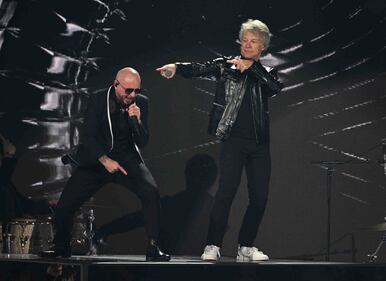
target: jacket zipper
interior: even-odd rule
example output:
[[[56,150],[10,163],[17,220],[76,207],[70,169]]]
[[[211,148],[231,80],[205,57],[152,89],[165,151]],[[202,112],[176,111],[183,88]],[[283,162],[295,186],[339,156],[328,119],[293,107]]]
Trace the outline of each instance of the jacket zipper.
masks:
[[[256,104],[257,94],[256,96],[256,91],[252,91],[252,88],[251,91],[251,103],[253,119],[254,132],[256,143],[259,144],[257,128],[256,127],[256,114],[255,114],[257,106]],[[260,94],[260,82],[258,82],[259,92]],[[254,101],[254,97],[255,95],[255,99]]]

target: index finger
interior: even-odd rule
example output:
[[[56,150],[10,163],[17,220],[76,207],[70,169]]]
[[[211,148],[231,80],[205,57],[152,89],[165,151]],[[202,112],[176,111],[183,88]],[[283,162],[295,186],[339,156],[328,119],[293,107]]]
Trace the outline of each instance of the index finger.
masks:
[[[239,60],[235,59],[233,59],[225,61],[228,63],[232,63],[233,64],[237,62]]]
[[[123,174],[127,176],[127,173],[125,169],[120,166],[118,166],[118,168]]]

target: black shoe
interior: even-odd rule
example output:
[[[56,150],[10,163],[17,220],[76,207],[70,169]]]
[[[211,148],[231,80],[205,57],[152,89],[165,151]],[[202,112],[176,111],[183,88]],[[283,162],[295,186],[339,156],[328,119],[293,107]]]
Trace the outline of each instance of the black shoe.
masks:
[[[165,261],[170,261],[171,257],[170,255],[162,252],[157,245],[149,245],[146,255],[146,261],[160,262]]]
[[[67,258],[71,257],[71,246],[68,244],[64,244],[66,245],[56,245],[54,246],[50,249],[46,251],[41,252],[38,254],[40,257],[51,258],[59,258],[57,257]]]

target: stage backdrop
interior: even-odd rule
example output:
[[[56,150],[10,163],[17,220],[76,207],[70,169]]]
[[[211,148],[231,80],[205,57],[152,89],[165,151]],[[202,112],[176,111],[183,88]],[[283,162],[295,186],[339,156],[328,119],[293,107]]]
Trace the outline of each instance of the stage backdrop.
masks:
[[[141,73],[144,92],[150,99],[150,121],[151,139],[143,155],[159,186],[166,206],[189,188],[200,186],[207,189],[207,197],[192,204],[191,212],[182,212],[178,205],[170,204],[169,213],[182,214],[175,222],[181,223],[181,237],[176,252],[183,254],[200,254],[204,246],[210,208],[217,185],[217,169],[220,144],[205,132],[216,83],[207,80],[163,79],[154,69],[164,64],[179,61],[203,61],[224,55],[239,54],[238,33],[240,24],[249,18],[260,19],[268,24],[273,35],[271,47],[261,60],[266,64],[276,67],[285,86],[281,94],[270,101],[272,170],[269,200],[256,245],[274,258],[301,258],[325,260],[327,241],[327,175],[331,174],[331,261],[367,261],[366,254],[373,251],[379,242],[382,233],[363,229],[383,222],[386,215],[386,183],[385,169],[379,162],[383,159],[382,144],[386,144],[386,30],[385,3],[381,0],[357,1],[319,0],[305,1],[253,1],[249,0],[225,1],[150,0],[20,1],[5,0],[0,2],[0,90],[1,132],[16,144],[19,163],[12,179],[20,192],[33,198],[57,198],[71,173],[70,167],[62,164],[60,159],[64,154],[74,151],[81,140],[82,115],[88,96],[110,86],[118,69],[131,65]],[[99,191],[83,210],[94,207],[98,226],[121,215],[137,211],[140,207],[138,199],[120,186],[108,185]],[[246,179],[244,174],[239,191],[234,201],[222,254],[232,256],[236,254],[237,233],[247,204]],[[103,248],[104,253],[143,253],[145,243],[144,230],[140,227],[109,238],[110,247]],[[386,248],[379,255],[381,260],[386,261]]]

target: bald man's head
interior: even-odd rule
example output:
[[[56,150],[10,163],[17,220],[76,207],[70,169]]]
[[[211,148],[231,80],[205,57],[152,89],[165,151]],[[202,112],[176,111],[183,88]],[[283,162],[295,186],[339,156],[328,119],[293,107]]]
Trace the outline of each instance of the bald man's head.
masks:
[[[130,104],[135,100],[136,94],[140,92],[141,86],[141,79],[139,73],[133,68],[129,67],[125,67],[117,72],[117,74],[114,83],[115,92],[118,99],[123,106],[126,106]]]
[[[138,72],[138,71],[133,68],[129,67],[125,67],[118,71],[116,76],[116,80],[118,80],[123,83],[123,81],[130,79],[139,79],[140,82],[140,76]]]

